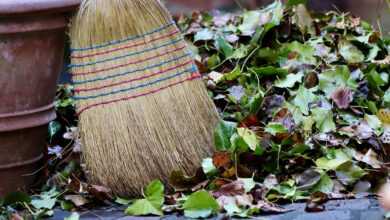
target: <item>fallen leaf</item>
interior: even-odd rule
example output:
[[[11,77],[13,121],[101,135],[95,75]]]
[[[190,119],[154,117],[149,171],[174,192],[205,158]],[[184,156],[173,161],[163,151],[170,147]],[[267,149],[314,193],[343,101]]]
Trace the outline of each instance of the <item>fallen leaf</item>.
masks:
[[[346,109],[349,107],[353,100],[353,93],[351,89],[347,88],[338,88],[331,94],[331,98],[336,104],[338,108],[342,109]]]

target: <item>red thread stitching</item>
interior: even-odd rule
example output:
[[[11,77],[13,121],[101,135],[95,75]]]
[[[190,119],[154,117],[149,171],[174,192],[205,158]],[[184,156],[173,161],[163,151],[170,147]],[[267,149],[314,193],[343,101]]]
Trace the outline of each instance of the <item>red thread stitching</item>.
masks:
[[[85,89],[75,89],[74,91],[77,93],[89,91],[97,90],[110,87],[124,84],[145,79],[168,72],[184,66],[189,64],[193,61],[191,60],[182,64],[157,72],[147,75],[142,76],[137,78],[135,78],[128,80],[111,84],[102,86]]]
[[[82,55],[76,56],[78,55],[71,55],[71,58],[78,59],[80,59],[95,56],[107,54],[109,53],[118,51],[135,47],[145,45],[149,43],[157,41],[165,38],[170,37],[180,32],[178,30],[174,30],[176,31],[170,33],[166,35],[163,35],[157,38],[152,39],[148,42],[143,42],[135,44],[129,45],[123,47],[115,48],[111,50],[99,52],[91,54]]]
[[[147,61],[163,56],[167,54],[170,54],[183,49],[186,47],[184,46],[175,49],[170,51],[166,51],[164,54],[160,54],[150,57],[144,59],[131,62],[115,66],[107,68],[100,69],[92,71],[86,72],[82,72],[72,73],[73,76],[85,75],[89,75],[98,73],[100,72],[112,70],[118,68],[124,67],[130,65],[141,63]]]
[[[191,76],[185,79],[168,85],[145,93],[140,94],[127,97],[113,100],[104,102],[97,103],[93,104],[81,109],[82,110],[78,111],[77,115],[79,115],[85,111],[94,107],[98,107],[97,106],[110,104],[122,101],[130,100],[131,99],[140,97],[156,93],[163,90],[182,83],[196,79],[201,77],[202,76],[198,73],[193,73]]]

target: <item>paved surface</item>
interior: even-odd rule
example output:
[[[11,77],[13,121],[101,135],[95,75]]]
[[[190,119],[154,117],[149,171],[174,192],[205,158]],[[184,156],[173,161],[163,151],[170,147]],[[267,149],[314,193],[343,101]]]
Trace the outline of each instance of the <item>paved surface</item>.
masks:
[[[325,204],[326,209],[324,212],[310,213],[304,211],[306,205],[303,203],[298,203],[284,206],[291,211],[283,214],[271,215],[265,215],[254,218],[254,219],[265,220],[380,220],[384,219],[384,211],[379,206],[377,201],[371,198],[365,199],[330,201]],[[123,208],[115,207],[111,208],[85,212],[81,213],[81,220],[92,220],[94,219],[111,220],[117,219],[122,220],[139,220],[143,219],[150,220],[156,220],[160,219],[167,220],[181,220],[185,219],[185,217],[172,215],[161,218],[157,217],[128,217],[123,214]],[[70,213],[59,211],[58,210],[52,220],[61,220],[65,217],[69,216]],[[221,215],[211,219],[214,220],[220,220],[229,219]]]

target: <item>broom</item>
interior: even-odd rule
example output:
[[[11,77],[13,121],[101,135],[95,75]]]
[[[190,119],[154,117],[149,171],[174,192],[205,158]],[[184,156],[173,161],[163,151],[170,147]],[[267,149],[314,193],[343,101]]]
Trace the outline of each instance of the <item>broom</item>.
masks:
[[[143,187],[155,178],[167,181],[171,171],[180,169],[189,175],[198,167],[202,158],[212,153],[212,131],[218,120],[218,115],[215,107],[209,97],[184,40],[165,7],[157,0],[84,0],[71,25],[71,69],[75,90],[76,109],[79,116],[81,138],[83,145],[83,154],[88,173],[88,178],[92,183],[106,186],[112,189],[114,193],[127,196],[139,195]]]

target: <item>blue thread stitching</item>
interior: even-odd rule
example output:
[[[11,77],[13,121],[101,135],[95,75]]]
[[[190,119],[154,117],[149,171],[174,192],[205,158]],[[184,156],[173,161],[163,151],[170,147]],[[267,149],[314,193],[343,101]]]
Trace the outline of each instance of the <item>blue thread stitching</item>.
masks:
[[[88,63],[78,64],[73,64],[69,65],[69,68],[80,67],[90,66],[93,65],[106,62],[118,60],[124,58],[133,56],[141,54],[147,52],[162,48],[168,46],[173,45],[183,40],[180,38],[173,41],[168,42],[168,43],[161,45],[157,47],[146,49],[148,50],[139,51],[132,53],[120,56],[98,61]]]
[[[73,84],[76,85],[85,84],[83,83],[88,83],[92,82],[101,81],[118,77],[123,76],[128,74],[132,74],[137,72],[146,71],[146,70],[162,66],[179,60],[183,58],[188,57],[192,54],[188,53],[182,56],[178,57],[175,58],[158,64],[150,66],[145,68],[128,71],[122,73],[111,75],[104,77],[100,77],[87,80],[79,81],[74,81],[73,79]]]
[[[112,95],[123,92],[125,92],[141,88],[155,84],[160,82],[165,81],[184,74],[188,73],[192,73],[196,71],[196,68],[193,64],[192,68],[188,69],[187,69],[183,71],[167,77],[161,78],[157,80],[153,81],[133,87],[128,88],[110,92],[108,93],[103,93],[98,95],[90,96],[75,96],[74,100],[85,100],[90,99],[107,96]]]
[[[117,40],[111,41],[107,43],[99,45],[95,45],[90,47],[84,48],[71,48],[70,51],[72,52],[81,51],[85,51],[93,49],[98,49],[113,45],[123,43],[127,41],[134,40],[150,35],[168,28],[176,23],[172,22],[172,23],[147,33],[140,35],[132,36],[128,38],[120,40]]]

